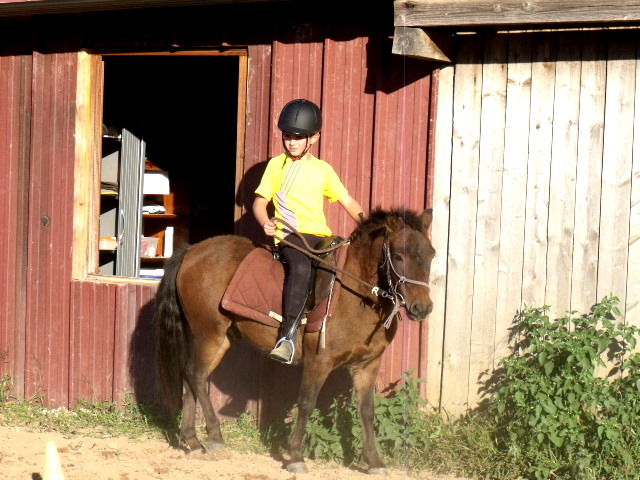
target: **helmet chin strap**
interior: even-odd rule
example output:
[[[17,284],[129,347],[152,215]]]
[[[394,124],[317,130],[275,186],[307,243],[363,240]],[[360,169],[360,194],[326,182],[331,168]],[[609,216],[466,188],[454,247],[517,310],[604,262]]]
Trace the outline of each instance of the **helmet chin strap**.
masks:
[[[283,147],[286,153],[286,155],[294,161],[298,160],[305,157],[305,156],[308,152],[310,150],[311,146],[309,143],[309,135],[306,136],[306,145],[305,149],[301,155],[299,156],[293,156],[287,147],[283,134],[282,138],[282,141]]]

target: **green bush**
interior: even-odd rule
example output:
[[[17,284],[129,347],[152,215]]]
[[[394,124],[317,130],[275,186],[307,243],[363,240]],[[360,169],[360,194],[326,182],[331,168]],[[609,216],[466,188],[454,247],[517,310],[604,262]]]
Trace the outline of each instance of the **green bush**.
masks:
[[[527,308],[516,319],[512,337],[515,343],[515,353],[501,361],[494,392],[489,402],[489,413],[494,423],[497,447],[513,470],[511,478],[542,479],[640,479],[640,355],[633,352],[639,328],[616,321],[615,315],[620,315],[617,297],[604,299],[583,316],[571,311],[562,318],[551,320],[547,314],[549,307]]]

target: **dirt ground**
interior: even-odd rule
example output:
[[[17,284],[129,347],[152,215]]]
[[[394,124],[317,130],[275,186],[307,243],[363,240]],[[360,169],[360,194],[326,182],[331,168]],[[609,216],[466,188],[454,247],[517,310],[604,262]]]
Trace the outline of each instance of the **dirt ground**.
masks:
[[[327,464],[308,461],[309,473],[300,475],[288,473],[281,462],[267,455],[242,454],[228,449],[218,452],[197,456],[187,456],[160,440],[133,440],[125,438],[96,438],[54,433],[32,433],[21,428],[0,426],[0,479],[15,480],[42,480],[44,476],[45,453],[47,441],[53,441],[65,480],[136,480],[140,479],[203,480],[342,480],[384,478],[391,480],[466,480],[451,476],[428,475],[412,476],[401,470],[390,470],[388,477],[372,477],[361,471],[334,464]]]

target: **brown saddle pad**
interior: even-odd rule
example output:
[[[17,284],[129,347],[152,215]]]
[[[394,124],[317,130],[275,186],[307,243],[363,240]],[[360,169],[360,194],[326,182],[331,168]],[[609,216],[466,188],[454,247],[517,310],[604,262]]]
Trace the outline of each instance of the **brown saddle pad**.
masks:
[[[274,317],[282,315],[282,293],[284,281],[284,269],[281,262],[274,259],[271,251],[260,247],[252,251],[239,266],[222,299],[221,306],[226,310],[251,320],[275,327],[280,327],[280,322]],[[328,299],[326,298],[311,311],[306,313],[307,321],[305,327],[305,332],[314,332],[320,330],[324,318],[327,313]],[[333,304],[338,300],[334,292]]]

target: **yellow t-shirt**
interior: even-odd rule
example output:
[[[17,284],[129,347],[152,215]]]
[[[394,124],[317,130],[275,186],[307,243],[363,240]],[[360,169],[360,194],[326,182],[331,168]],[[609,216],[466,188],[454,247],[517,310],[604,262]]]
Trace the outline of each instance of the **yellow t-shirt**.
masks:
[[[276,217],[284,220],[299,232],[323,236],[331,236],[331,231],[327,224],[324,212],[324,196],[331,202],[339,200],[348,193],[346,189],[333,169],[328,163],[308,154],[306,159],[294,161],[284,153],[271,159],[267,165],[260,184],[254,193],[274,202]],[[278,228],[282,231],[283,225],[278,223]],[[284,234],[290,233],[285,227]]]

